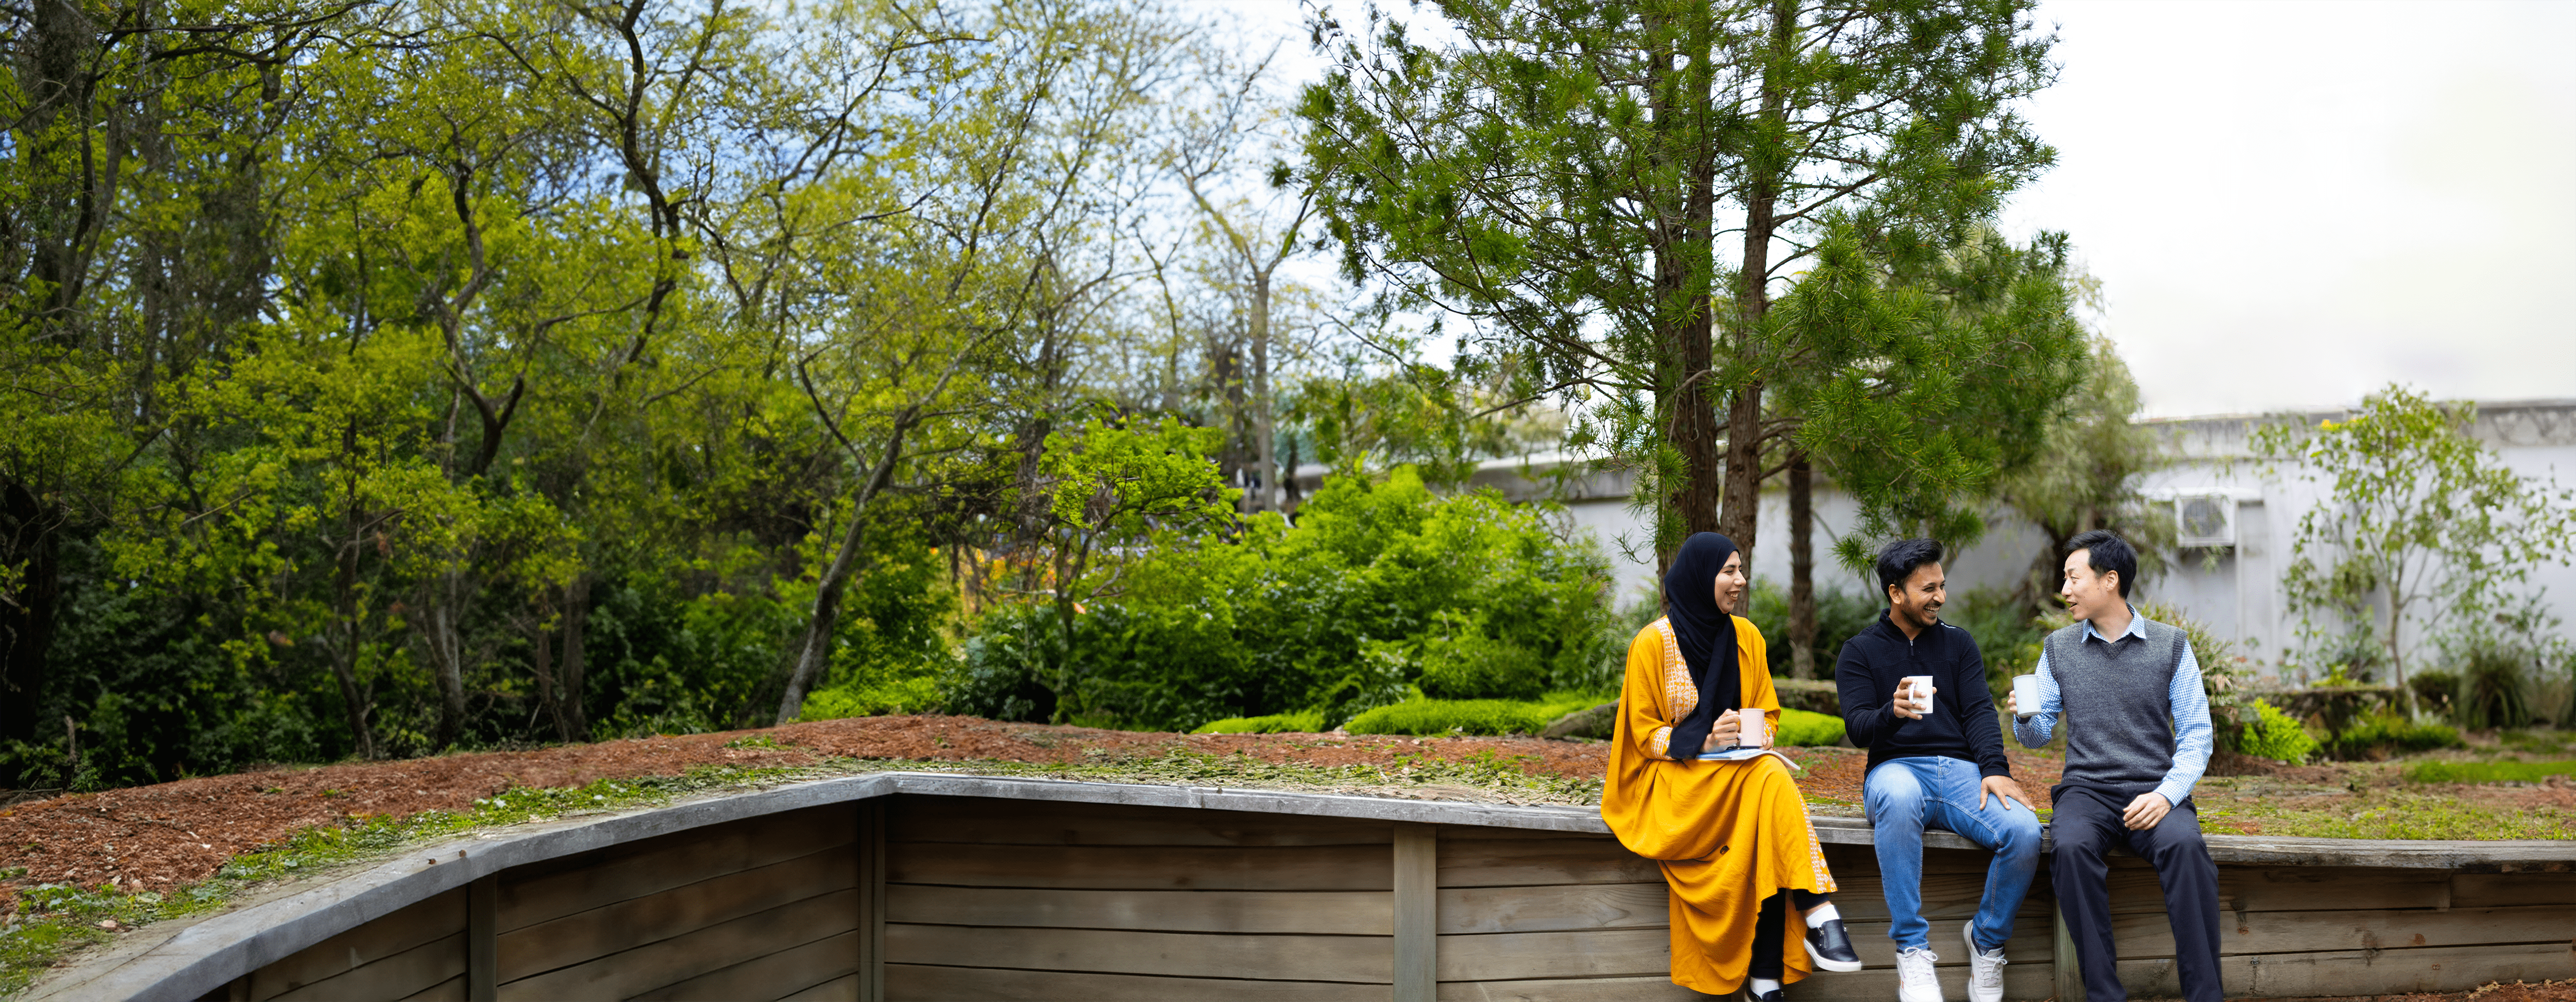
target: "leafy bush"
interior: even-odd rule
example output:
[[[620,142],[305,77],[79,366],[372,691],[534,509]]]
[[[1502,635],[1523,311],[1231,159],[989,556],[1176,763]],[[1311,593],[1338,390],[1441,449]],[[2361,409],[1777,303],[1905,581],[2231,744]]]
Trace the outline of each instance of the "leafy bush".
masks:
[[[1845,724],[1841,717],[1793,708],[1784,708],[1780,712],[1774,744],[1784,746],[1831,746],[1840,744],[1846,736]]]
[[[1323,714],[1318,709],[1295,713],[1270,715],[1259,717],[1239,717],[1213,721],[1194,729],[1192,733],[1213,734],[1315,733],[1323,731]]]
[[[2266,701],[2255,699],[2248,704],[2255,718],[2239,732],[2236,749],[2243,754],[2295,764],[2304,763],[2320,749],[2319,743],[2307,733],[2303,725]]]
[[[1598,694],[1552,693],[1547,699],[1527,701],[1478,699],[1468,700],[1412,699],[1371,709],[1351,719],[1344,726],[1351,734],[1396,734],[1419,735],[1461,734],[1478,735],[1535,734],[1560,717],[1602,702]]]
[[[1403,699],[1416,687],[1437,698],[1529,700],[1554,691],[1603,691],[1616,687],[1625,643],[1603,601],[1608,568],[1592,547],[1563,536],[1545,508],[1512,504],[1491,491],[1437,496],[1408,468],[1377,479],[1349,475],[1328,480],[1291,523],[1272,513],[1254,517],[1235,536],[1166,537],[1120,569],[1120,592],[1075,618],[1068,646],[1052,609],[1009,605],[982,617],[941,691],[948,709],[1002,719],[1099,721],[1136,729],[1189,729],[1210,721],[1320,711],[1326,728]]]
[[[2416,724],[2392,713],[2363,719],[2348,729],[2329,738],[2326,749],[2334,758],[2349,760],[2380,758],[2392,755],[2464,746],[2455,727],[2436,724]]]
[[[2453,783],[2538,782],[2551,776],[2576,775],[2576,761],[2532,762],[2515,761],[2461,762],[2424,761],[2407,764],[2403,772],[2404,779],[2412,782]]]
[[[2456,695],[2459,690],[2460,676],[2451,672],[2434,670],[2414,673],[2408,680],[2408,687],[2416,697],[2419,707],[2427,712],[2449,714],[2455,712]]]
[[[2533,717],[2523,652],[2493,645],[2480,645],[2472,649],[2459,685],[2456,715],[2463,725],[2473,728],[2518,728],[2529,725]]]

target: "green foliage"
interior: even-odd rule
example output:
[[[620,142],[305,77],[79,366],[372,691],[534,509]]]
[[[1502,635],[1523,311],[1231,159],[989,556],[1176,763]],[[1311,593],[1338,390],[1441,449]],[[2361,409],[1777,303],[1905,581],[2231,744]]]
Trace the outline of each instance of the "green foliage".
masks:
[[[2239,732],[2234,748],[2243,754],[2295,764],[2304,763],[2321,748],[2319,743],[2305,731],[2304,726],[2267,702],[2257,699],[2248,704],[2256,718]]]
[[[1229,718],[1210,722],[1195,729],[1191,733],[1210,734],[1253,734],[1297,732],[1302,733],[1314,733],[1324,731],[1322,711],[1303,711],[1303,712],[1252,717]]]
[[[2509,782],[2536,783],[2553,776],[2576,775],[2576,761],[2550,761],[2538,762],[2516,761],[2465,762],[2428,760],[2408,763],[2402,773],[2407,781],[2423,783],[2486,783]]]
[[[2346,760],[2378,759],[2390,756],[2464,746],[2457,729],[2446,725],[2414,722],[2394,714],[2382,714],[2361,719],[2342,731],[2330,735],[2324,745],[2326,752],[2334,758]]]
[[[1375,706],[1399,702],[1414,685],[1454,698],[1529,697],[1555,690],[1600,691],[1614,686],[1623,637],[1613,637],[1601,592],[1607,569],[1589,546],[1561,538],[1544,509],[1511,505],[1490,492],[1435,495],[1410,468],[1380,478],[1335,477],[1301,508],[1293,527],[1275,515],[1254,516],[1237,535],[1169,539],[1123,564],[1119,591],[1075,615],[1069,641],[1045,629],[1029,606],[1003,606],[980,618],[944,691],[949,709],[1004,719],[1100,719],[1139,729],[1190,729],[1211,720],[1321,710],[1328,727]]]
[[[1835,663],[1844,642],[1873,624],[1885,607],[1884,601],[1872,602],[1868,597],[1833,588],[1818,588],[1815,594],[1816,614],[1816,666],[1820,679],[1833,679]],[[1767,580],[1753,586],[1744,615],[1771,641],[1767,651],[1768,667],[1775,679],[1788,677],[1790,651],[1787,643],[1788,605],[1784,591]]]
[[[2329,500],[2302,514],[2283,585],[2312,643],[2360,629],[2373,632],[2400,687],[2407,681],[2407,627],[2429,616],[2469,630],[2531,597],[2521,591],[2537,563],[2565,561],[2576,538],[2576,493],[2515,473],[2468,433],[2475,420],[2475,405],[2439,405],[2421,394],[2395,384],[2367,397],[2348,420],[2324,420],[2313,430],[2288,424],[2267,425],[2254,436],[2255,453],[2277,467],[2292,467],[2302,479],[2329,485]]]
[[[2408,681],[2408,688],[2412,690],[2419,708],[2431,713],[2450,717],[2456,712],[2461,679],[2456,672],[2427,670],[2415,673]]]
[[[1534,734],[1569,713],[1599,704],[1603,700],[1598,693],[1555,693],[1539,700],[1468,699],[1460,700],[1417,698],[1370,709],[1350,719],[1344,726],[1351,734],[1475,735]]]
[[[1845,724],[1841,717],[1794,708],[1785,708],[1780,711],[1774,744],[1785,746],[1838,746],[1846,736]]]
[[[2048,631],[2041,618],[2031,614],[2029,607],[2009,592],[1980,589],[1955,596],[1942,612],[1943,621],[1967,630],[1975,641],[1986,666],[1986,682],[1991,694],[1998,702],[2009,689],[2011,676],[2035,671],[2037,658]]]
[[[2523,659],[2518,652],[2483,648],[2473,652],[2459,683],[2458,718],[2464,726],[2474,729],[2519,728],[2530,724],[2534,715],[2527,695],[2529,684]]]
[[[2150,504],[2138,494],[2141,479],[2162,465],[2155,430],[2134,420],[2143,408],[2139,389],[2109,337],[2091,337],[2082,386],[2070,401],[2070,413],[2050,426],[2038,451],[1998,483],[1997,499],[2039,529],[2045,541],[2033,557],[2025,578],[2011,592],[2026,608],[2042,613],[2057,610],[2064,542],[2084,531],[2103,528],[2117,532],[2138,551],[2141,578],[2153,578],[2168,565],[2176,529],[2169,506]],[[2085,281],[2088,294],[2097,291],[2098,283]]]

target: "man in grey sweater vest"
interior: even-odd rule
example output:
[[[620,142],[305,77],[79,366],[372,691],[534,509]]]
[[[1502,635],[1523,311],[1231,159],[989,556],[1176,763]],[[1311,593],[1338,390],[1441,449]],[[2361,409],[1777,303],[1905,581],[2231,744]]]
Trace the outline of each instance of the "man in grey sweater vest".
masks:
[[[2067,723],[2067,749],[2061,782],[2054,788],[2052,879],[2091,1002],[2116,1002],[2127,997],[2117,975],[2104,855],[2114,845],[2124,846],[2153,865],[2164,893],[2182,994],[2190,1002],[2220,1002],[2219,903],[2216,875],[2189,795],[2211,754],[2213,733],[2199,666],[2182,629],[2140,617],[2126,599],[2136,572],[2136,554],[2118,535],[2095,530],[2069,540],[2062,590],[2078,622],[2047,637],[2038,668],[2041,706],[2024,708],[2012,701],[2016,738],[2029,748],[2047,745],[2061,715]]]

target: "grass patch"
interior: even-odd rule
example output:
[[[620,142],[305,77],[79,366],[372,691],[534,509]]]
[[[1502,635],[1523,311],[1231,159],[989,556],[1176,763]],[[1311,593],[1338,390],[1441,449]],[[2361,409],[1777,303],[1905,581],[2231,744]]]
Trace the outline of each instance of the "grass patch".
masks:
[[[2373,795],[2340,805],[2334,811],[2285,809],[2258,802],[2233,804],[2223,816],[2259,819],[2265,836],[2390,840],[2564,840],[2576,838],[2576,812],[2562,809],[2490,807],[2463,803],[2453,798],[2401,792]]]
[[[1537,701],[1412,699],[1362,712],[1344,725],[1348,733],[1378,735],[1478,735],[1535,734],[1562,716],[1605,701],[1592,694],[1553,693]]]
[[[2554,775],[2576,775],[2576,761],[2532,762],[2514,761],[2459,762],[2437,761],[2419,761],[2406,765],[2402,774],[2407,781],[2422,783],[2462,783],[2537,782]]]
[[[1320,732],[1324,730],[1324,712],[1320,709],[1291,713],[1252,717],[1227,718],[1210,722],[1195,729],[1190,733],[1205,734],[1233,734],[1304,733]]]
[[[1793,708],[1784,708],[1779,713],[1775,744],[1785,746],[1830,746],[1839,744],[1846,735],[1845,724],[1842,717]]]

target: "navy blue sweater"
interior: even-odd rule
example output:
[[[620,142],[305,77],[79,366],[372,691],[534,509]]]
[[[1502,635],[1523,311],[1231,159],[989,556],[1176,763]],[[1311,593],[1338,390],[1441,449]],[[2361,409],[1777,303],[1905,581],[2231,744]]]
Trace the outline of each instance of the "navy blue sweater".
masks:
[[[1835,673],[1848,737],[1853,745],[1867,748],[1869,769],[1891,758],[1943,756],[1977,764],[1981,776],[2010,776],[1997,717],[1986,683],[1981,653],[1968,632],[1944,622],[1910,641],[1883,611],[1877,622],[1844,643]],[[1903,678],[1912,675],[1932,675],[1936,693],[1933,710],[1921,719],[1908,720],[1894,715],[1891,697]]]

